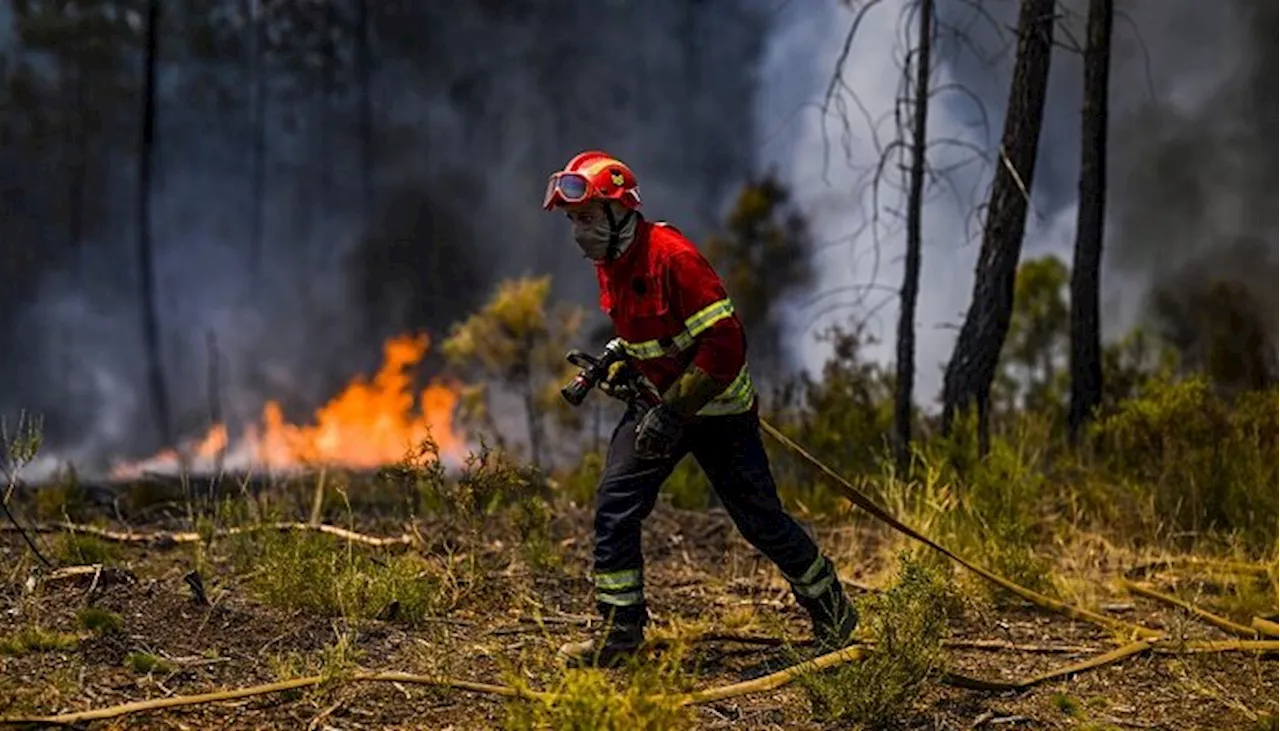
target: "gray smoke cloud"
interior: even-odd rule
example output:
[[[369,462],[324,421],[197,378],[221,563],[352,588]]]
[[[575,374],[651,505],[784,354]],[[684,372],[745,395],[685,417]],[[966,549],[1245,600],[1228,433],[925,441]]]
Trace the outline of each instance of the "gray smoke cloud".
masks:
[[[380,206],[370,231],[356,216],[359,173],[352,94],[334,100],[332,124],[324,130],[315,97],[273,98],[263,271],[255,282],[243,256],[249,216],[249,112],[239,106],[214,111],[167,96],[160,108],[156,234],[166,366],[180,429],[190,435],[208,425],[206,335],[218,340],[225,416],[231,424],[255,419],[265,398],[281,399],[291,417],[304,418],[354,372],[374,369],[382,339],[411,325],[446,323],[506,275],[552,272],[559,295],[591,307],[596,287],[560,221],[537,208],[546,173],[583,148],[602,147],[637,167],[649,215],[673,220],[697,239],[709,231],[738,184],[752,171],[775,166],[813,222],[818,294],[786,304],[788,343],[797,365],[816,371],[828,353],[813,337],[824,325],[857,315],[882,339],[868,355],[891,362],[900,271],[902,195],[887,187],[873,204],[865,183],[891,125],[902,55],[915,36],[899,22],[907,0],[885,0],[868,15],[842,71],[863,107],[847,106],[848,128],[819,108],[853,13],[836,0],[567,1],[531,8],[522,3],[423,3],[411,16],[383,24],[375,98]],[[1263,2],[1121,1],[1113,61],[1111,179],[1104,303],[1112,335],[1143,319],[1152,288],[1212,271],[1249,284],[1275,332],[1276,219],[1274,7]],[[126,149],[101,160],[112,172],[94,195],[103,219],[75,258],[43,270],[35,300],[5,315],[6,360],[0,412],[45,412],[58,455],[89,466],[109,455],[140,455],[157,446],[149,436],[132,259],[132,156]],[[984,201],[992,169],[971,154],[995,149],[1011,70],[1012,0],[985,2],[986,20],[960,0],[943,0],[938,11],[946,22],[967,27],[969,45],[943,38],[934,85],[963,84],[977,99],[951,92],[935,98],[930,124],[933,166],[951,171],[926,203],[924,265],[918,329],[918,399],[932,401],[971,291],[977,229],[974,209]],[[1081,69],[1077,55],[1056,53],[1024,255],[1055,253],[1068,260],[1074,235]],[[373,294],[353,285],[354,252],[373,252]],[[1069,0],[1063,25],[1082,40],[1084,0]],[[241,60],[204,66],[216,78],[244,83]],[[12,178],[37,187],[43,167],[4,165]],[[126,145],[136,130],[124,119],[105,142]],[[410,259],[430,255],[432,282],[423,283]],[[183,58],[168,40],[169,84]],[[318,163],[325,134],[330,141],[328,172]],[[11,32],[0,47],[15,50]]]
[[[353,374],[375,369],[384,337],[427,322],[435,338],[504,277],[552,272],[559,297],[593,305],[596,281],[559,219],[539,208],[547,174],[583,149],[603,148],[636,166],[650,215],[671,219],[695,236],[705,235],[725,202],[754,167],[755,121],[751,108],[771,3],[724,0],[652,2],[567,0],[556,3],[443,3],[387,5],[378,20],[374,98],[379,208],[368,231],[358,213],[360,168],[355,93],[347,90],[325,105],[314,90],[288,95],[279,83],[270,89],[265,233],[260,277],[251,276],[245,253],[251,215],[251,110],[247,105],[246,57],[193,61],[178,35],[163,37],[154,227],[165,366],[178,429],[185,437],[200,434],[209,424],[207,336],[217,340],[223,415],[232,426],[256,420],[266,399],[282,400],[289,417],[303,421]],[[110,457],[142,456],[157,448],[145,394],[134,264],[133,107],[128,107],[100,143],[103,183],[93,202],[102,213],[85,245],[69,260],[44,264],[32,298],[0,321],[6,345],[23,357],[4,361],[0,414],[24,409],[45,414],[50,452],[91,473]],[[194,102],[183,85],[201,73],[229,87],[235,100],[224,106]],[[3,175],[32,181],[49,161],[33,159]],[[16,40],[11,32],[0,49],[16,59]],[[359,267],[373,266],[361,291]],[[422,267],[405,276],[411,257]],[[66,195],[49,184],[49,199]]]
[[[1106,336],[1115,336],[1152,317],[1151,292],[1219,277],[1243,284],[1251,294],[1274,347],[1277,279],[1276,74],[1276,5],[1246,0],[1212,3],[1183,0],[1155,3],[1132,0],[1117,3],[1112,70],[1107,248],[1103,277]],[[867,172],[877,150],[860,109],[850,106],[853,140],[842,148],[839,120],[811,109],[791,125],[790,146],[778,152],[813,213],[820,238],[841,243],[817,255],[823,288],[861,287],[853,315],[875,310],[869,330],[882,338],[871,354],[890,363],[903,234],[899,220],[888,214],[878,229],[868,228]],[[974,205],[984,203],[992,169],[989,162],[951,171],[946,195],[938,190],[926,204],[923,274],[918,331],[918,397],[926,403],[939,393],[942,369],[969,300],[977,245]],[[990,158],[998,141],[1011,70],[1017,2],[985,2],[977,15],[970,3],[949,0],[937,4],[942,22],[965,29],[965,37],[943,35],[934,85],[961,84],[982,102],[983,114],[966,94],[942,94],[931,109],[930,136],[977,146]],[[1054,253],[1070,263],[1074,238],[1082,73],[1080,55],[1056,50],[1023,257]],[[906,0],[885,1],[868,15],[842,72],[870,119],[881,120],[893,109],[903,51],[914,42],[898,23]],[[778,49],[790,48],[792,63],[809,68],[808,100],[821,99],[853,13],[833,2],[775,33]],[[808,368],[817,369],[828,351],[812,341],[813,331],[850,313],[815,318],[816,307],[794,307],[795,350]],[[1062,2],[1058,41],[1083,44],[1085,1]],[[955,144],[935,148],[930,159],[936,169],[959,163],[965,156]],[[901,210],[904,197],[892,190],[878,200],[882,211]],[[890,118],[876,125],[882,139],[892,134]],[[826,143],[828,174],[821,178]]]

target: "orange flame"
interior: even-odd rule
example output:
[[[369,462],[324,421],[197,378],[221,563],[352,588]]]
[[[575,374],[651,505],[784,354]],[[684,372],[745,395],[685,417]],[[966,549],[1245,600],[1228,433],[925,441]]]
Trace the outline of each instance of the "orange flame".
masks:
[[[325,465],[356,469],[372,469],[399,461],[429,436],[437,442],[442,459],[459,460],[466,451],[465,439],[454,429],[453,416],[459,393],[454,385],[435,381],[415,397],[409,370],[426,354],[430,341],[425,334],[394,337],[385,343],[383,364],[371,382],[358,375],[333,399],[316,411],[312,425],[291,424],[285,419],[278,403],[271,400],[264,405],[260,424],[249,424],[237,444],[229,444],[227,426],[218,423],[186,449],[191,469],[211,469],[220,456],[227,468],[255,466],[276,470]],[[166,449],[143,461],[116,466],[110,474],[117,479],[135,478],[148,471],[174,471],[181,465],[179,450]]]

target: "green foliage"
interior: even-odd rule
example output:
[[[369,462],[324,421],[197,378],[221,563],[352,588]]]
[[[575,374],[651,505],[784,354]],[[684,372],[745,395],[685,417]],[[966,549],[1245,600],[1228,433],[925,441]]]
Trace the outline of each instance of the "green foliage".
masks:
[[[576,307],[547,308],[551,284],[550,276],[521,278],[500,283],[491,299],[476,313],[453,327],[450,337],[443,343],[443,352],[452,365],[485,378],[469,387],[460,415],[464,421],[496,435],[499,431],[492,419],[490,383],[498,383],[520,395],[524,406],[533,462],[540,465],[546,438],[545,415],[555,413],[561,427],[579,428],[581,419],[558,395],[558,389],[567,378],[570,369],[563,359],[581,326],[584,312]]]
[[[629,731],[633,729],[652,731],[695,728],[695,719],[689,709],[675,704],[671,698],[689,687],[690,675],[682,665],[688,647],[675,642],[656,659],[630,663],[623,671],[623,677],[615,682],[606,671],[595,669],[567,669],[548,689],[549,700],[514,700],[507,705],[505,727],[512,730],[555,729],[569,731]],[[509,680],[514,686],[528,689],[528,683],[523,676],[511,672]]]
[[[810,261],[811,237],[806,220],[790,203],[790,192],[772,172],[746,184],[740,192],[728,217],[724,233],[708,237],[706,241],[707,256],[721,276],[747,331],[752,346],[752,362],[766,372],[771,372],[780,355],[780,331],[772,316],[773,307],[787,295],[810,283],[813,276]]]
[[[350,618],[393,618],[412,625],[437,610],[441,603],[441,583],[424,559],[414,554],[380,555],[351,544],[335,544],[332,537],[306,532],[260,531],[236,536],[233,545],[233,560],[238,570],[251,573],[251,585],[262,599],[270,604],[290,609],[302,609],[323,615]]]
[[[83,628],[92,632],[104,634],[121,630],[123,623],[120,615],[104,608],[92,606],[88,606],[81,609],[77,614],[77,619]]]
[[[861,623],[875,644],[873,653],[864,659],[841,665],[830,671],[802,676],[801,681],[813,705],[815,714],[824,719],[857,722],[875,728],[902,717],[922,694],[942,667],[945,654],[942,642],[947,630],[947,608],[952,590],[946,565],[913,559],[904,553],[899,555],[899,571],[895,585],[861,602]]]
[[[663,487],[670,499],[672,506],[682,509],[705,509],[708,505],[712,490],[710,482],[693,457],[688,455],[678,463]]]
[[[930,462],[940,469],[939,479],[952,485],[954,493],[951,504],[937,519],[934,535],[944,539],[944,543],[1023,586],[1038,591],[1052,593],[1049,564],[1036,552],[1053,534],[1045,528],[1055,523],[1057,494],[1047,472],[1048,462],[1043,450],[1051,431],[1042,421],[1028,417],[1020,420],[1008,435],[993,439],[989,453],[984,458],[978,459],[975,444],[960,445],[939,440],[931,448]],[[996,600],[1008,598],[1005,591],[984,582],[980,586]],[[957,451],[968,452],[959,460],[955,459]],[[959,430],[971,435],[973,430]],[[965,466],[956,469],[957,461]]]
[[[80,639],[75,635],[47,630],[34,626],[29,626],[21,629],[16,632],[5,637],[0,637],[0,655],[7,655],[16,656],[36,652],[44,652],[74,649]]]
[[[124,662],[125,667],[138,674],[145,675],[156,673],[163,674],[173,670],[173,665],[166,660],[152,653],[143,651],[132,651],[126,655]]]
[[[53,558],[64,564],[80,565],[93,564],[112,564],[120,559],[121,554],[120,547],[91,535],[69,532],[58,535],[54,542]]]
[[[580,506],[589,506],[593,504],[598,484],[603,472],[606,454],[605,450],[589,450],[584,453],[578,463],[564,473],[560,481],[561,487],[561,493],[574,503]]]
[[[1106,455],[1105,468],[1120,482],[1150,498],[1157,513],[1180,529],[1194,531],[1212,529],[1239,532],[1251,547],[1264,551],[1274,543],[1277,532],[1277,464],[1280,457],[1277,448],[1277,389],[1249,392],[1229,398],[1216,395],[1205,378],[1197,377],[1179,381],[1154,382],[1139,397],[1122,403],[1117,412],[1097,424],[1093,430]]]
[[[1007,337],[1001,355],[1004,370],[999,381],[1004,388],[1013,392],[1004,395],[1007,400],[1022,399],[1026,407],[1033,410],[1056,408],[1064,401],[1067,385],[1065,366],[1068,357],[1069,335],[1069,319],[1068,290],[1070,275],[1068,267],[1056,256],[1048,255],[1041,258],[1024,261],[1018,268],[1015,283],[1014,308]]]
[[[833,355],[825,365],[820,379],[814,380],[805,375],[782,392],[773,419],[780,429],[840,474],[852,476],[881,473],[887,461],[888,436],[892,425],[893,378],[879,365],[864,359],[862,350],[867,341],[861,332],[832,328],[822,336],[833,344]],[[771,459],[785,497],[802,502],[815,512],[833,512],[836,508],[836,499],[829,488],[814,482],[812,468],[770,444]]]

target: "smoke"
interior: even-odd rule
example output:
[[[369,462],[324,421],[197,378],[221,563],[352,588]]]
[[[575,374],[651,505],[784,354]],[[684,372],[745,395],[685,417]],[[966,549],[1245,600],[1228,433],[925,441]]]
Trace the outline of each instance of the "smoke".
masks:
[[[555,3],[373,3],[376,211],[367,227],[359,212],[361,155],[350,45],[341,48],[339,92],[324,100],[317,81],[275,57],[271,67],[265,233],[260,271],[246,257],[251,207],[251,87],[242,39],[233,39],[220,56],[200,56],[175,34],[164,36],[154,223],[165,366],[181,433],[201,432],[210,422],[210,337],[216,347],[220,410],[232,425],[254,419],[267,399],[280,400],[291,418],[304,418],[354,372],[373,370],[385,335],[425,326],[435,338],[504,276],[551,272],[559,296],[591,306],[596,286],[558,219],[537,208],[547,172],[584,148],[602,148],[634,164],[650,216],[674,221],[697,239],[709,232],[738,185],[754,171],[774,166],[812,221],[816,291],[784,307],[795,362],[815,372],[829,352],[814,337],[824,326],[856,317],[879,339],[868,355],[891,362],[903,234],[899,158],[891,157],[875,197],[869,183],[892,130],[904,52],[915,32],[901,22],[908,0],[884,0],[868,13],[843,65],[838,103],[820,109],[854,13],[837,0],[566,0]],[[1113,62],[1110,185],[1103,303],[1111,336],[1150,316],[1151,292],[1194,290],[1196,281],[1222,277],[1245,287],[1274,339],[1276,300],[1275,7],[1262,2],[1119,2]],[[100,106],[106,120],[89,143],[83,242],[74,252],[59,249],[67,190],[62,146],[0,148],[9,209],[0,237],[42,252],[0,288],[1,414],[22,408],[45,414],[51,448],[80,465],[154,450],[142,376],[133,228],[137,48],[120,58],[85,103]],[[940,37],[933,84],[941,90],[930,110],[931,164],[940,174],[925,203],[923,278],[918,315],[918,400],[933,401],[971,290],[978,229],[1010,78],[1015,2],[938,1],[941,20],[965,33]],[[1078,55],[1056,51],[1024,255],[1054,253],[1069,261],[1074,234],[1081,68]],[[21,40],[8,13],[0,14],[0,50],[14,60]],[[1084,0],[1068,0],[1063,27],[1082,41]]]
[[[1117,2],[1112,71],[1108,210],[1103,285],[1105,335],[1116,336],[1169,310],[1152,306],[1154,293],[1184,292],[1191,303],[1198,287],[1218,278],[1243,285],[1274,351],[1277,303],[1276,68],[1276,5],[1243,0],[1211,4],[1189,0],[1155,3]],[[906,196],[892,188],[882,188],[878,204],[881,226],[870,227],[869,175],[884,139],[893,135],[891,114],[898,89],[902,51],[914,43],[914,31],[899,24],[907,0],[886,0],[869,13],[842,68],[847,108],[823,115],[812,104],[787,125],[787,143],[768,148],[808,205],[818,237],[833,244],[815,255],[823,290],[845,292],[848,311],[830,313],[820,304],[797,303],[790,312],[799,362],[815,371],[828,353],[812,336],[824,325],[854,316],[866,318],[870,333],[881,338],[870,354],[891,361],[903,233],[897,217]],[[932,149],[930,162],[937,171],[962,162],[961,143],[984,150],[988,161],[952,170],[926,203],[922,284],[917,325],[918,398],[927,403],[940,391],[941,373],[969,299],[977,246],[974,206],[985,202],[1011,71],[1017,2],[983,3],[984,14],[975,13],[971,3],[945,0],[938,3],[940,22],[964,34],[942,33],[933,86],[962,85],[972,96],[952,92],[938,97],[930,111],[929,138],[952,141]],[[1082,73],[1080,55],[1056,49],[1023,256],[1054,254],[1069,262],[1074,239]],[[838,3],[794,9],[788,24],[773,34],[771,68],[804,68],[804,99],[821,99],[854,14]],[[1064,1],[1057,40],[1065,45],[1084,41],[1084,0]],[[842,115],[850,120],[852,140],[841,146]],[[878,145],[864,118],[874,119]]]
[[[251,219],[252,66],[241,29],[209,55],[186,45],[182,32],[163,36],[153,225],[165,369],[179,433],[190,436],[207,429],[215,406],[233,427],[255,419],[267,399],[281,400],[288,418],[304,419],[354,373],[374,370],[385,335],[426,325],[434,338],[506,276],[551,272],[559,296],[590,305],[596,282],[569,239],[563,222],[538,207],[547,174],[583,149],[601,148],[633,163],[640,176],[647,210],[701,237],[754,166],[755,122],[751,107],[767,26],[768,2],[720,0],[654,2],[567,0],[556,3],[369,3],[374,31],[374,164],[378,203],[369,227],[359,214],[361,155],[351,40],[341,41],[336,79],[319,78],[311,56],[286,50],[269,59],[266,200],[260,267],[247,256]],[[0,414],[24,409],[44,414],[49,450],[91,472],[106,457],[141,456],[161,446],[152,432],[144,382],[134,247],[137,46],[122,42],[117,75],[122,97],[97,92],[87,101],[110,121],[93,139],[85,237],[74,252],[45,246],[30,273],[30,298],[20,302],[1,291],[0,338],[6,351],[22,355],[0,363]],[[3,221],[11,235],[25,224],[56,244],[65,228],[67,149],[3,149],[0,169],[32,192],[26,218]],[[305,8],[299,14],[280,42],[308,42]],[[0,50],[20,59],[20,34],[13,30]],[[178,26],[195,18],[176,5],[166,21]],[[57,108],[57,74],[39,102]],[[214,356],[219,382],[217,404],[208,396]]]

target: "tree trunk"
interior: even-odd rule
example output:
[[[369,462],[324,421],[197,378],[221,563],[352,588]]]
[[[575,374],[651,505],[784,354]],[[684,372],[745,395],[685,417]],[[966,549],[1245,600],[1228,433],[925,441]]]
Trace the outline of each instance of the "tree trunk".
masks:
[[[373,144],[371,91],[372,71],[370,48],[370,28],[368,16],[369,0],[356,0],[357,9],[356,50],[356,73],[360,90],[359,131],[361,150],[361,193],[362,215],[367,227],[372,223],[375,201],[373,177],[373,165],[374,155]]]
[[[253,107],[251,153],[252,165],[250,186],[251,226],[249,241],[249,274],[255,293],[261,274],[262,244],[264,235],[265,189],[266,107],[267,103],[266,22],[260,0],[250,0],[250,32],[254,35],[249,66],[252,87]]]
[[[530,448],[530,463],[537,468],[541,468],[542,462],[544,439],[541,416],[536,399],[536,386],[534,381],[533,370],[531,366],[526,370],[522,388],[526,412],[527,426]]]
[[[1070,348],[1071,392],[1068,419],[1072,444],[1078,444],[1081,430],[1102,400],[1103,378],[1100,336],[1100,268],[1103,245],[1106,186],[1108,103],[1110,50],[1114,12],[1114,0],[1090,0],[1084,67],[1084,87],[1078,215],[1071,284],[1071,344]]]
[[[170,411],[162,361],[150,215],[152,188],[152,164],[156,115],[156,79],[159,0],[149,0],[147,17],[142,120],[142,129],[139,151],[137,210],[137,263],[139,270],[139,302],[141,307],[142,329],[146,362],[146,379],[149,389],[155,429],[163,444],[168,447],[174,443]]]
[[[989,447],[988,401],[1003,344],[1008,331],[1013,305],[1015,276],[1022,245],[1044,109],[1054,27],[1054,0],[1022,0],[1020,7],[1017,52],[1000,149],[988,205],[982,243],[975,274],[973,297],[944,376],[943,434],[950,433],[956,413],[977,405],[980,452],[985,454]]]
[[[912,165],[910,173],[907,215],[906,249],[897,339],[894,427],[895,459],[899,472],[905,475],[910,467],[911,456],[913,383],[915,372],[915,321],[921,263],[922,227],[922,201],[927,148],[927,119],[930,93],[929,84],[934,0],[921,0],[918,6],[919,19],[916,55],[915,102],[912,127]]]

